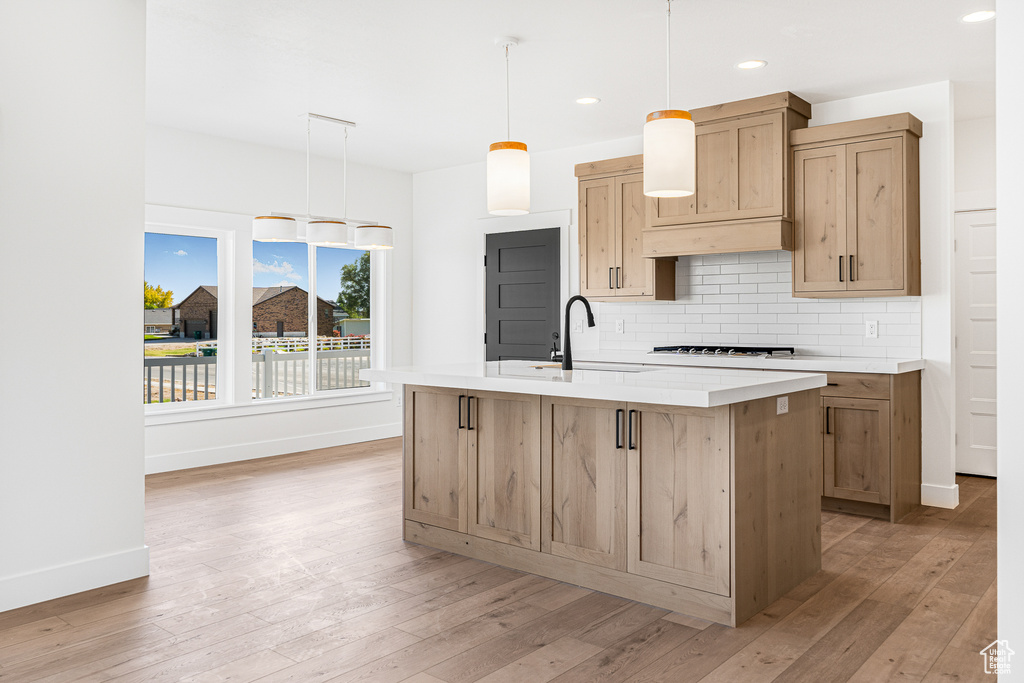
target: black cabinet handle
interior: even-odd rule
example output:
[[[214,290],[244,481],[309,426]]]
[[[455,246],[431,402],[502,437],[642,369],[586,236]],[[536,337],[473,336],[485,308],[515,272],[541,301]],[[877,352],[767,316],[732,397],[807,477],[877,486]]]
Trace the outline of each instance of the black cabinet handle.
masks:
[[[843,257],[841,254],[839,257],[839,281],[843,283]]]
[[[609,273],[608,288],[610,289],[614,289],[613,278],[613,268],[609,266]]]
[[[854,255],[850,254],[848,258],[848,269],[849,271],[848,276],[848,280],[853,283],[854,279]]]
[[[620,275],[621,267],[615,267],[615,280],[616,288],[621,288],[621,284]]]
[[[830,412],[831,408],[826,406],[826,434],[831,434],[830,425]]]
[[[471,431],[475,429],[474,428],[471,423],[472,413],[472,402],[474,398],[473,396],[468,396],[467,399],[466,422],[467,426],[467,430]]]
[[[458,427],[460,430],[464,428],[463,419],[463,400],[467,397],[464,395],[459,395],[458,400]]]
[[[633,416],[639,411],[633,410],[629,410],[628,417],[628,450],[636,450],[636,445],[634,441]]]
[[[827,382],[827,386],[838,386],[838,383]]]
[[[624,409],[616,409],[616,449],[620,449],[623,447],[621,439],[621,433],[622,421],[624,413]]]

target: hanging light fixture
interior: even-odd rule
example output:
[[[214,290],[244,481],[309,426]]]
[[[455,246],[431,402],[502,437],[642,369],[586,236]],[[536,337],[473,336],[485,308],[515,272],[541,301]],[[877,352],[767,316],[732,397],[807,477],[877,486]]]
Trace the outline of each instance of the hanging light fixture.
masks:
[[[529,214],[530,194],[530,162],[526,144],[510,140],[509,53],[509,48],[517,45],[519,40],[509,37],[500,37],[495,42],[504,48],[506,67],[506,140],[491,144],[487,156],[487,206],[489,214],[504,216]]]
[[[653,197],[685,197],[695,193],[695,162],[696,154],[695,127],[689,111],[671,109],[671,0],[667,0],[666,43],[666,109],[652,112],[647,117],[643,132],[644,142],[644,194]]]
[[[262,242],[293,242],[297,240],[297,223],[294,218],[281,216],[258,216],[253,219],[252,231],[254,240]]]
[[[391,227],[379,225],[361,225],[356,227],[355,232],[355,247],[363,249],[372,250],[392,249],[394,245],[393,242],[393,236]]]

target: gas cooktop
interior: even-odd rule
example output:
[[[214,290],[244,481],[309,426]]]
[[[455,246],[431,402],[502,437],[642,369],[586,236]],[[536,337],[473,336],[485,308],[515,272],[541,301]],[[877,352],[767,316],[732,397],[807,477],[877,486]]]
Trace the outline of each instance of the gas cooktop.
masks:
[[[794,355],[795,351],[794,347],[740,346],[736,345],[720,346],[686,345],[668,346],[654,347],[652,354],[673,354],[697,356],[759,356]]]

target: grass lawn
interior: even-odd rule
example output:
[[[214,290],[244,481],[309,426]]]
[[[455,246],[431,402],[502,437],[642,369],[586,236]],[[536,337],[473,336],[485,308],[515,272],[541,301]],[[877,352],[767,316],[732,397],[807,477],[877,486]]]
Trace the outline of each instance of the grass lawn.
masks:
[[[153,347],[146,347],[144,353],[144,357],[159,357],[182,356],[186,356],[195,352],[194,347],[190,348],[166,349],[161,349]]]
[[[146,334],[145,333],[144,339],[147,340],[161,339],[165,337],[163,337],[158,335]]]

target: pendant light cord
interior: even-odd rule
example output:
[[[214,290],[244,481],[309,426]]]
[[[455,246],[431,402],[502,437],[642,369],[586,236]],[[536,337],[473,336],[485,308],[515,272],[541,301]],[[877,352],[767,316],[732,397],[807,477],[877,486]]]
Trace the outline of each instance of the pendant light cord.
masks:
[[[348,214],[347,209],[347,151],[348,129],[347,125],[344,129],[343,156],[343,209],[342,216],[346,218]]]
[[[311,215],[310,212],[310,129],[311,119],[307,114],[306,148],[306,214],[307,218]]]
[[[510,87],[509,64],[509,44],[505,44],[506,78],[506,140],[511,140],[510,129]]]
[[[671,0],[667,0],[666,25],[666,109],[671,109]]]

